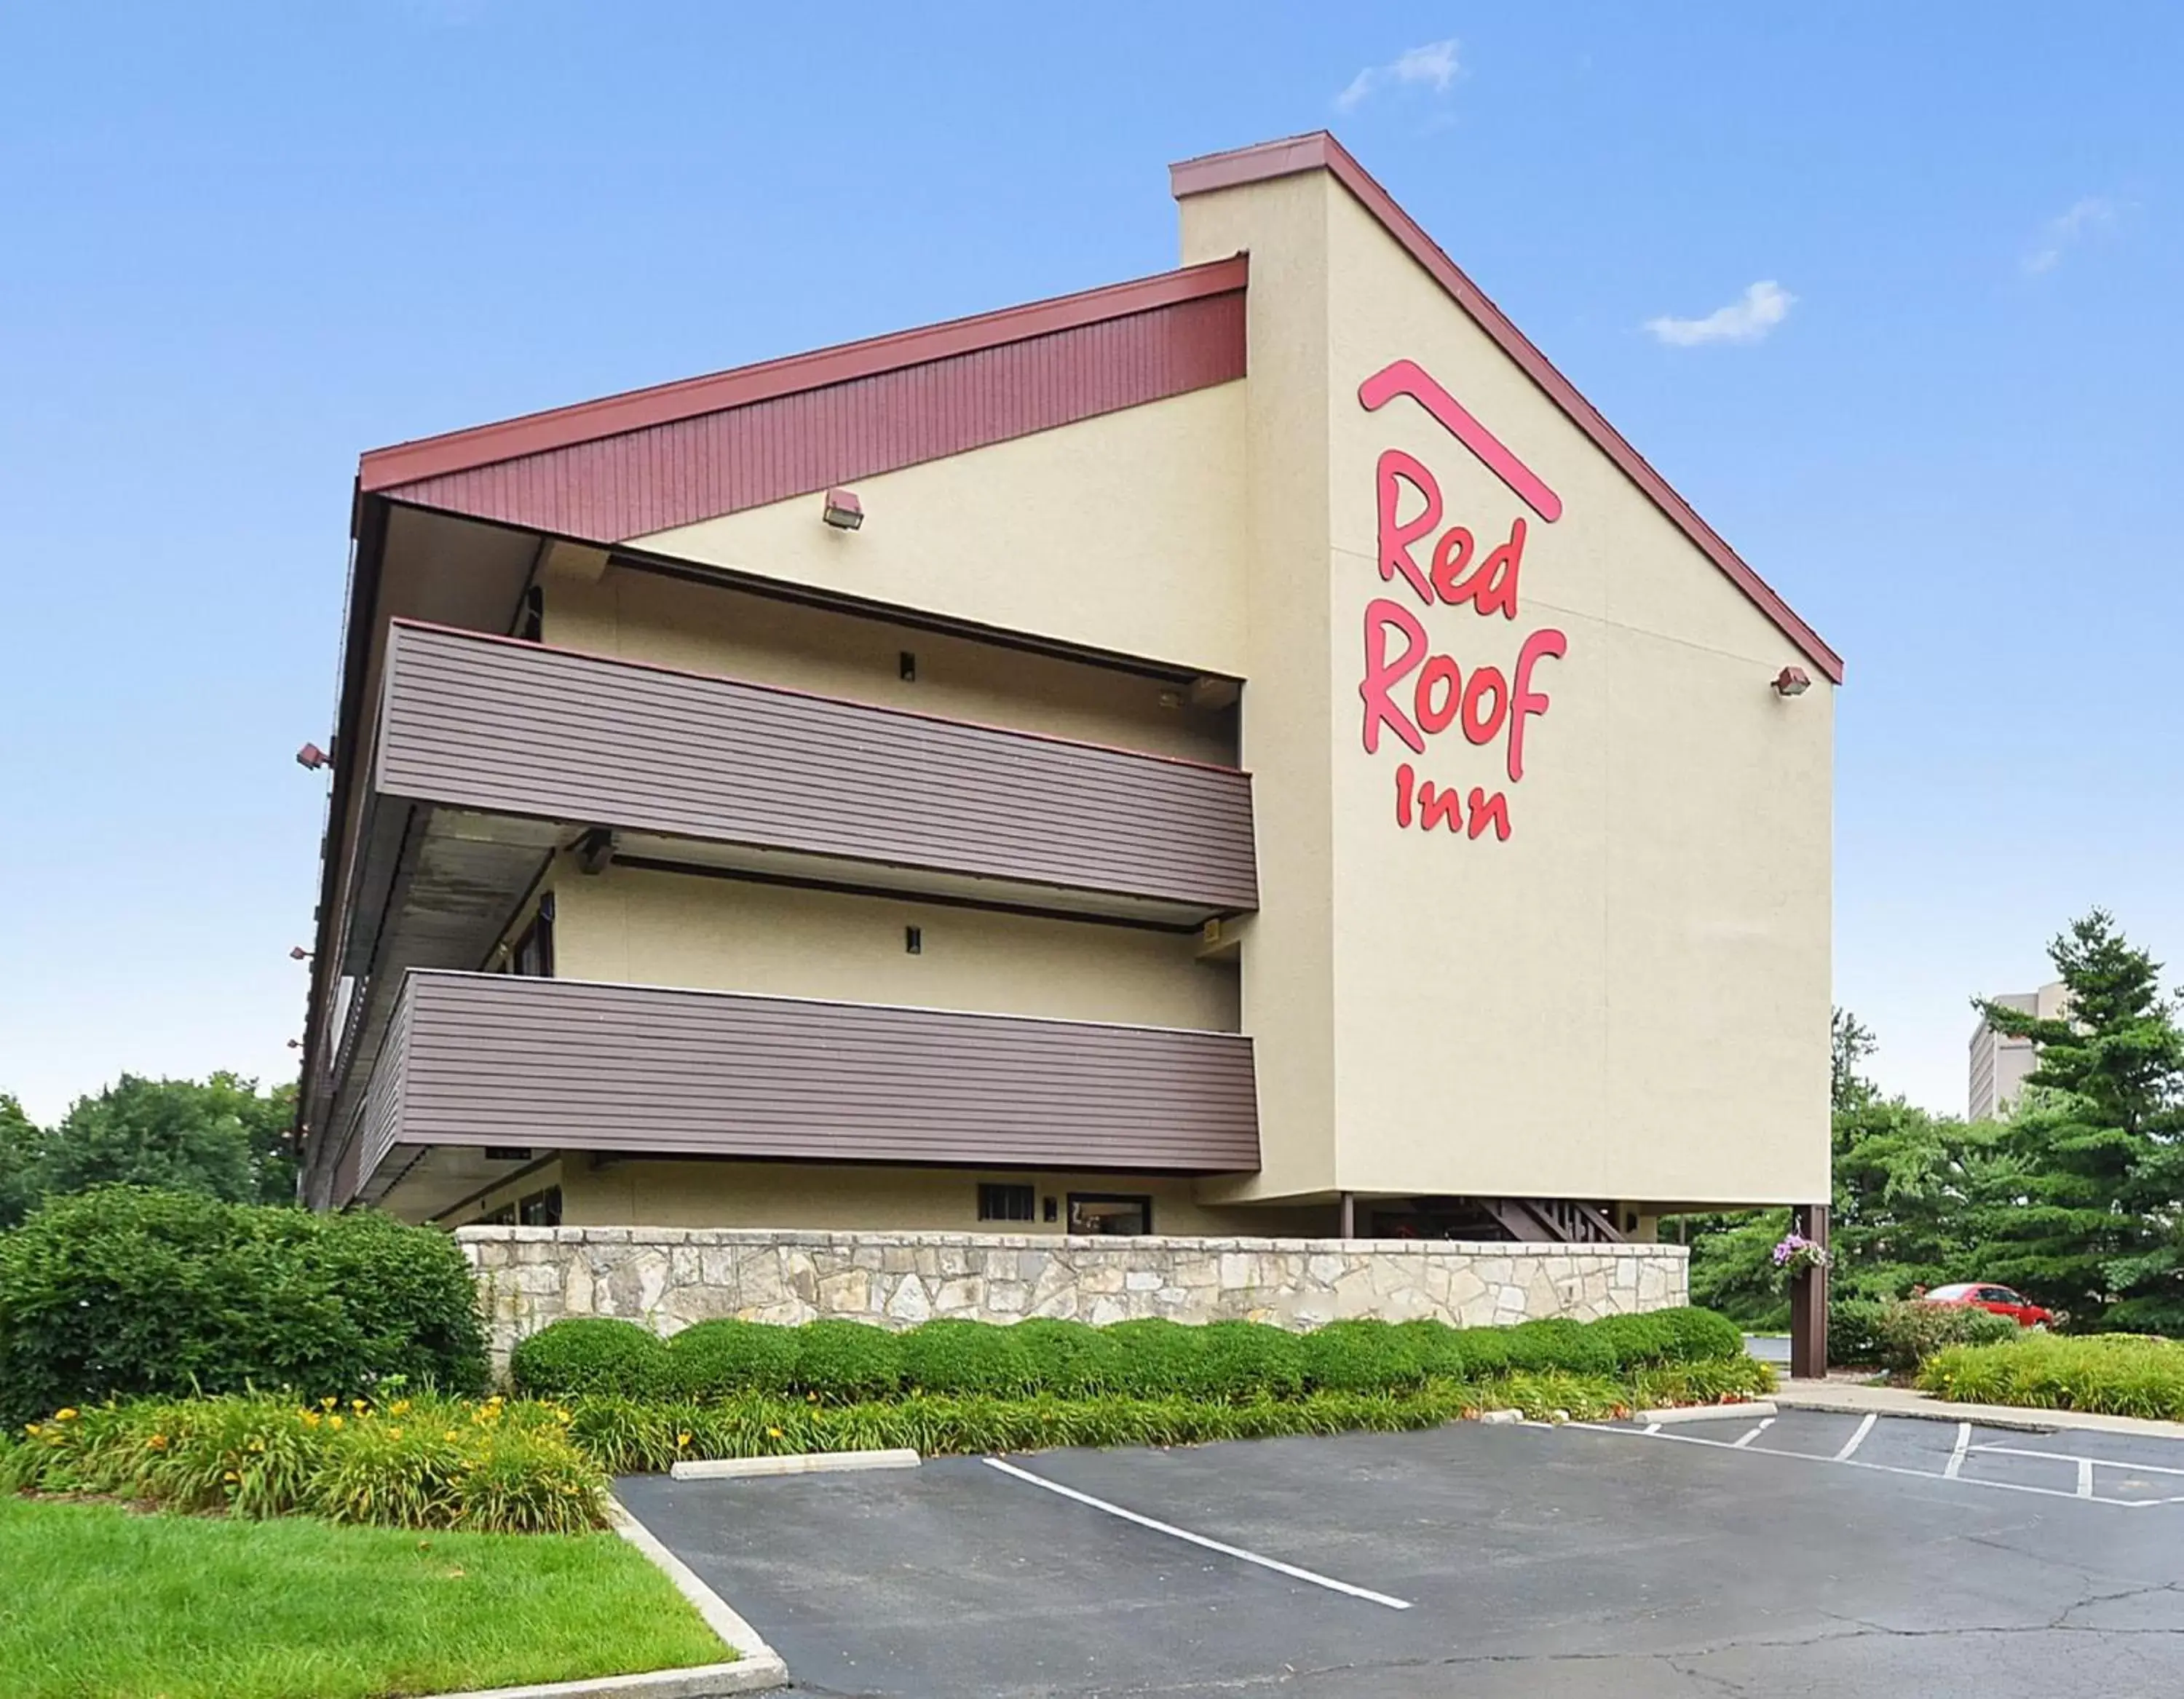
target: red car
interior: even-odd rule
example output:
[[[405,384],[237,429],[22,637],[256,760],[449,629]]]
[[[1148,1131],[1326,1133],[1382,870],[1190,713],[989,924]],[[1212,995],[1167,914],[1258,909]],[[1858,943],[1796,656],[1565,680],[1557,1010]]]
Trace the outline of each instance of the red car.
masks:
[[[2008,1288],[1986,1283],[1961,1283],[1936,1287],[1925,1294],[1923,1302],[1975,1307],[2014,1318],[2023,1327],[2052,1326],[2057,1319],[2053,1312],[2033,1303]]]

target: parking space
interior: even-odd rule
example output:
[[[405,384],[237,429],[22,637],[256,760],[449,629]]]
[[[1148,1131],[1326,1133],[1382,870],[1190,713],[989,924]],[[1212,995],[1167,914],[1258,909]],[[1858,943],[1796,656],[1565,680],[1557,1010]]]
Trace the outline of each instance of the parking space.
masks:
[[[1458,1426],[1419,1434],[1280,1440],[1167,1451],[1070,1451],[933,1462],[913,1472],[732,1482],[626,1481],[624,1501],[779,1648],[805,1691],[888,1696],[1215,1694],[1674,1696],[1851,1694],[1897,1688],[1983,1699],[2184,1691],[2184,1450],[2103,1435],[2042,1435],[1793,1412],[1766,1424],[1715,1422],[1685,1428]]]
[[[1964,1486],[2080,1500],[2114,1508],[2153,1508],[2184,1505],[2184,1446],[2161,1440],[2086,1432],[2037,1434],[1963,1423],[1791,1410],[1740,1429],[1733,1421],[1696,1425],[1579,1424],[1592,1430],[1727,1451],[1777,1456],[1934,1479]]]

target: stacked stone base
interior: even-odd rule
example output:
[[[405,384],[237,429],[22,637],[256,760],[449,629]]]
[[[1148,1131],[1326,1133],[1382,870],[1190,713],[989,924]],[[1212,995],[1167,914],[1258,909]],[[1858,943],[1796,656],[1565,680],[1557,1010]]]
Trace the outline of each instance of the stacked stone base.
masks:
[[[1349,1317],[1434,1318],[1460,1326],[1502,1325],[1555,1316],[1588,1320],[1686,1302],[1687,1251],[1671,1245],[1587,1245],[1248,1238],[1084,1237],[717,1228],[465,1227],[455,1234],[475,1272],[498,1365],[521,1337],[566,1316],[622,1316],[666,1334],[721,1316],[788,1324],[836,1317],[904,1328],[939,1316],[1006,1323],[1037,1315],[1104,1323],[1146,1316],[1194,1323],[1244,1318],[1302,1329]]]

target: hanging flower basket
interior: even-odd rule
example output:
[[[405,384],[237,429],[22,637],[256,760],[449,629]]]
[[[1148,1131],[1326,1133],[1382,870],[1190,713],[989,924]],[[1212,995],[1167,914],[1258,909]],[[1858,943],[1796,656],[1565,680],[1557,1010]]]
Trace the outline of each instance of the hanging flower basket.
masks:
[[[1793,1232],[1778,1242],[1773,1248],[1772,1262],[1786,1282],[1808,1273],[1824,1270],[1830,1266],[1830,1259],[1829,1251],[1820,1244]]]

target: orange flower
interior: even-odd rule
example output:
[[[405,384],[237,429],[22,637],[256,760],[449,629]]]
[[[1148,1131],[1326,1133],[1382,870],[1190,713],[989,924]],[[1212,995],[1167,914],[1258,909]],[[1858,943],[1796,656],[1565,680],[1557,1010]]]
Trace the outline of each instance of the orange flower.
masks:
[[[156,1451],[164,1451],[168,1447],[169,1442],[167,1436],[162,1434],[154,1434],[148,1438],[146,1443],[148,1448]]]

